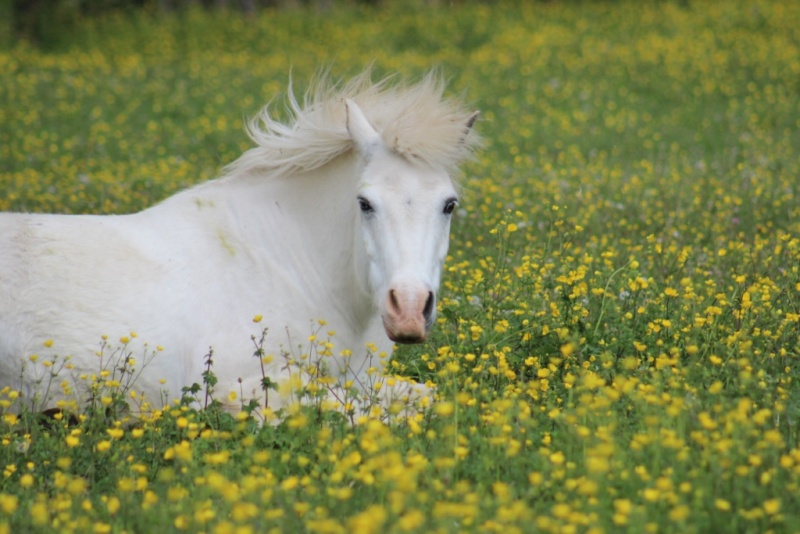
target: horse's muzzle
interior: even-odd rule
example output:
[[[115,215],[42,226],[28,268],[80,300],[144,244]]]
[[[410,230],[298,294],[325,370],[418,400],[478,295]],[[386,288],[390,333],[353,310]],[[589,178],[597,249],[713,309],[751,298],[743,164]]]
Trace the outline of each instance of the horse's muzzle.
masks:
[[[383,324],[388,337],[394,342],[406,344],[421,343],[427,339],[429,330],[432,324],[435,305],[435,298],[433,292],[429,290],[412,290],[396,288],[390,288],[383,316]]]

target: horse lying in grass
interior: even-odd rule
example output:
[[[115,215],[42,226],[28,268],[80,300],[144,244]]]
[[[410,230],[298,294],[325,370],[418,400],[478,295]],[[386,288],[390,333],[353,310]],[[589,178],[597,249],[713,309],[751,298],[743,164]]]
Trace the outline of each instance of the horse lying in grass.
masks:
[[[185,190],[142,212],[115,216],[0,213],[0,386],[40,410],[77,393],[82,379],[114,388],[123,377],[138,399],[152,402],[180,396],[185,387],[201,383],[209,362],[203,359],[212,347],[217,397],[233,411],[252,398],[275,409],[283,402],[264,387],[288,381],[300,365],[357,388],[374,381],[372,356],[391,353],[393,343],[424,342],[436,315],[436,294],[449,241],[450,218],[458,199],[452,173],[476,145],[477,136],[470,131],[477,114],[465,110],[458,101],[444,97],[441,78],[430,73],[417,84],[372,82],[367,71],[342,87],[321,77],[300,103],[289,94],[290,123],[277,122],[266,107],[248,128],[256,145],[226,168],[223,177]],[[324,318],[334,337],[311,349],[312,319]],[[381,396],[399,395],[392,387],[382,387]]]

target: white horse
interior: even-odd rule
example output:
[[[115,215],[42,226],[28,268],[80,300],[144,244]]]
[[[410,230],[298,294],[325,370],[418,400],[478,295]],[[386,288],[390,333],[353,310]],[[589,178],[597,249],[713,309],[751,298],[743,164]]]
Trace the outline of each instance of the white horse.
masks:
[[[343,87],[320,77],[300,103],[289,93],[288,107],[293,119],[287,124],[272,119],[267,106],[248,127],[256,146],[226,168],[223,177],[185,190],[142,212],[113,216],[0,213],[0,386],[40,408],[51,407],[76,387],[61,380],[97,375],[116,345],[139,361],[133,390],[151,401],[179,397],[183,387],[202,382],[206,354],[213,348],[217,398],[234,410],[250,397],[264,402],[263,375],[275,383],[287,380],[291,370],[282,354],[300,354],[309,343],[313,320],[322,318],[334,333],[326,365],[334,378],[365,384],[369,354],[391,353],[393,343],[423,342],[435,318],[437,288],[449,241],[450,219],[458,198],[452,173],[478,142],[471,128],[478,113],[466,111],[458,101],[443,97],[444,83],[431,73],[416,84],[372,83],[367,71]],[[253,335],[257,340],[262,326],[270,328],[262,346],[265,359],[254,358]],[[102,334],[110,340],[101,358],[98,348]]]

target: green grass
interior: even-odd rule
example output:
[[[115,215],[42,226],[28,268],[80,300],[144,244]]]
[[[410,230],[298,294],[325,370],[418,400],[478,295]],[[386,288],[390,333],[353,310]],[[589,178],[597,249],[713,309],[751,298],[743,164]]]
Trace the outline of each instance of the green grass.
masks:
[[[451,8],[265,12],[256,19],[198,12],[155,20],[143,15],[83,22],[63,50],[44,52],[20,43],[0,55],[0,210],[119,213],[143,208],[186,186],[213,177],[248,146],[242,121],[286,87],[290,68],[300,91],[319,66],[332,63],[334,73],[347,78],[374,60],[377,73],[398,72],[413,77],[438,64],[483,115],[477,127],[488,143],[477,159],[465,167],[463,209],[457,215],[440,305],[440,320],[429,344],[399,349],[393,370],[435,382],[440,397],[426,416],[388,425],[374,421],[355,426],[311,408],[290,414],[282,425],[266,427],[174,404],[131,427],[100,402],[77,427],[5,414],[0,427],[0,530],[21,531],[345,532],[517,531],[572,532],[792,532],[800,530],[800,404],[798,323],[800,319],[800,7],[789,2],[551,3],[497,8],[469,4]],[[114,387],[104,395],[113,407]]]

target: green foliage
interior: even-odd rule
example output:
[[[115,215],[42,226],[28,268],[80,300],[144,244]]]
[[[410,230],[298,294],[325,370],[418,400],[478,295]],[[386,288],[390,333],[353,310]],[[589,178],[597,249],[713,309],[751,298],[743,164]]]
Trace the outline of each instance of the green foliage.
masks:
[[[141,13],[77,21],[71,40],[48,52],[20,43],[0,58],[0,210],[117,213],[141,209],[183,188],[210,178],[250,145],[242,132],[243,119],[286,88],[289,69],[300,88],[322,64],[347,78],[374,60],[376,72],[415,76],[438,64],[482,113],[477,128],[488,141],[485,150],[465,168],[435,332],[428,344],[398,350],[389,370],[435,384],[438,396],[428,411],[406,417],[358,419],[324,408],[319,387],[298,391],[308,403],[283,413],[279,424],[257,425],[280,385],[264,380],[265,402],[236,415],[223,412],[213,399],[238,393],[215,390],[212,352],[204,382],[134,418],[128,411],[137,366],[122,352],[107,347],[90,405],[78,419],[56,411],[44,420],[34,410],[8,411],[22,401],[16,392],[0,391],[0,465],[0,530],[17,531],[307,531],[311,532],[600,531],[793,531],[800,520],[800,385],[800,206],[796,183],[800,170],[800,8],[791,2],[569,3],[439,6],[422,11],[392,3],[381,8],[335,5],[323,15],[313,10],[269,11],[253,18],[196,10],[156,17]],[[66,360],[44,356],[30,365],[62,369]],[[254,356],[263,357],[264,336],[253,339]]]

